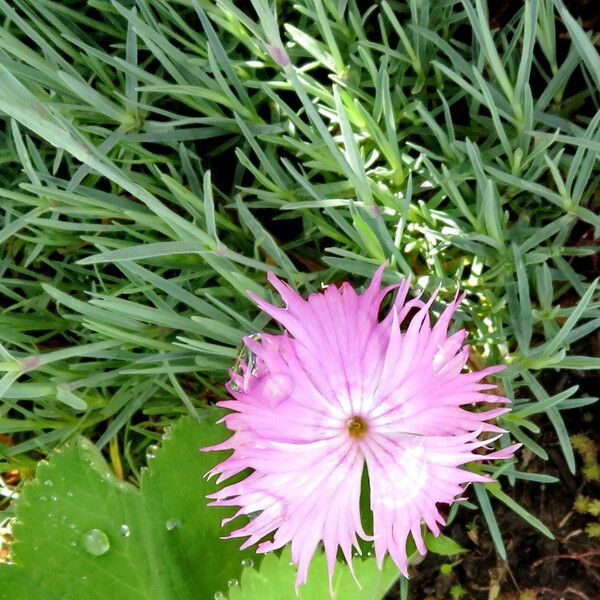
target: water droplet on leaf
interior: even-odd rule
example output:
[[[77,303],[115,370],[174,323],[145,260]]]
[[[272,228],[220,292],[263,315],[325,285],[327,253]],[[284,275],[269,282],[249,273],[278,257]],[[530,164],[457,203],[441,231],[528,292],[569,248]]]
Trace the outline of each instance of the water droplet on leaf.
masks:
[[[110,542],[105,532],[99,529],[92,529],[87,531],[82,535],[81,542],[85,551],[94,556],[100,556],[106,553],[110,548]]]
[[[119,528],[119,533],[120,533],[122,537],[126,538],[130,536],[130,529],[128,525],[124,524],[121,524]]]
[[[254,564],[252,559],[245,559],[241,561],[241,566],[245,568],[249,568],[253,567]]]
[[[158,449],[156,445],[151,445],[147,448],[146,455],[147,460],[149,460],[155,458],[156,454],[156,452]]]
[[[52,501],[56,501],[58,500],[58,496],[56,495],[52,495],[51,498]]]
[[[238,586],[239,584],[238,580],[236,579],[230,579],[227,583],[228,587],[233,588]]]
[[[44,485],[48,487],[52,486],[53,484],[54,483],[50,480],[48,479],[44,481]]]
[[[225,595],[222,593],[224,592],[217,591],[214,595],[214,600],[225,600]]]
[[[177,528],[181,527],[181,523],[180,519],[176,517],[172,517],[166,521],[165,526],[168,531],[171,531]]]

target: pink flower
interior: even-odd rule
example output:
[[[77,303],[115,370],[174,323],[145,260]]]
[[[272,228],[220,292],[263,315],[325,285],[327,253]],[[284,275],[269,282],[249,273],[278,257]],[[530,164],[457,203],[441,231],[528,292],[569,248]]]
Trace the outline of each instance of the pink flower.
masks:
[[[232,372],[228,390],[235,399],[218,403],[233,411],[222,419],[234,435],[213,449],[232,449],[233,453],[209,473],[219,475],[219,482],[250,468],[251,474],[209,496],[213,505],[241,507],[231,519],[247,514],[251,519],[228,537],[248,537],[242,548],[258,543],[257,553],[278,549],[291,542],[292,559],[298,566],[296,585],[304,583],[312,556],[322,541],[331,579],[339,546],[351,569],[352,547],[359,549],[357,537],[373,540],[375,555],[379,566],[388,552],[404,575],[408,575],[407,538],[411,534],[421,555],[426,553],[421,527],[422,522],[437,536],[444,521],[437,504],[454,502],[470,482],[488,482],[491,478],[460,467],[475,460],[510,458],[518,445],[483,455],[478,450],[492,443],[505,431],[490,422],[510,409],[497,407],[481,412],[464,409],[466,405],[509,402],[505,397],[483,392],[496,386],[481,381],[504,367],[495,365],[477,372],[463,372],[469,353],[465,329],[448,336],[449,323],[462,298],[454,298],[432,327],[429,314],[435,295],[425,302],[418,298],[407,301],[408,281],[381,289],[383,266],[378,269],[367,289],[360,295],[346,282],[339,288],[332,285],[305,300],[271,273],[268,278],[288,306],[283,309],[251,295],[256,304],[285,327],[283,334],[262,334],[243,340],[254,357],[253,364],[241,363],[239,373]],[[373,523],[372,537],[363,530],[359,506],[362,476],[367,467]],[[379,319],[380,306],[385,296],[394,288],[400,289],[385,318]],[[479,440],[481,432],[496,432],[492,439]]]

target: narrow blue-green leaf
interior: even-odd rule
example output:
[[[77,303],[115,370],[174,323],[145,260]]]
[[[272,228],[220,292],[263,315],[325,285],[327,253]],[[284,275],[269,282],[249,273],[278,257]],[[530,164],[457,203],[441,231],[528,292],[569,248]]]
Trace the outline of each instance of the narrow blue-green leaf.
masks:
[[[485,486],[482,484],[476,483],[474,486],[475,492],[485,520],[498,553],[504,561],[506,559],[506,549],[502,540],[502,536],[495,517]]]

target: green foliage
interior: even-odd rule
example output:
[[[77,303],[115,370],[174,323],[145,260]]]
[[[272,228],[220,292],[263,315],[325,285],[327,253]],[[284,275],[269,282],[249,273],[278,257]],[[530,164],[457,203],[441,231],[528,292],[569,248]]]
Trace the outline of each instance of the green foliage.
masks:
[[[586,527],[586,532],[590,537],[595,538],[600,538],[600,523],[598,522],[591,522],[593,523],[589,523]]]
[[[455,541],[448,537],[442,534],[436,537],[429,532],[426,532],[424,539],[427,549],[432,552],[444,556],[451,556],[463,553],[468,551]]]
[[[39,459],[83,433],[134,481],[148,447],[168,424],[183,414],[206,416],[210,402],[224,395],[222,385],[243,336],[264,328],[267,322],[247,300],[247,289],[268,297],[264,273],[274,271],[304,293],[345,277],[361,282],[385,259],[387,283],[406,276],[427,293],[441,286],[441,299],[451,298],[458,287],[468,292],[456,325],[469,329],[473,365],[508,363],[499,380],[514,409],[500,424],[537,456],[548,457],[536,434],[549,421],[571,471],[577,464],[562,412],[595,402],[577,389],[578,372],[600,367],[600,359],[589,356],[584,340],[600,326],[600,303],[596,284],[586,272],[587,257],[597,252],[600,103],[597,49],[560,1],[529,0],[501,30],[490,30],[484,0],[405,2],[386,0],[365,10],[356,0],[279,2],[276,15],[267,1],[191,0],[125,1],[0,0],[0,329],[0,473],[17,470],[25,480]],[[500,487],[476,486],[477,496],[499,552],[505,552],[490,496],[512,508],[540,530],[544,525],[516,505],[508,491],[517,479],[550,482],[546,475],[520,472],[511,464],[481,468],[507,481]],[[556,370],[569,369],[575,381],[567,390],[553,388]],[[570,41],[556,35],[564,22]]]
[[[591,439],[582,433],[571,436],[571,442],[574,448],[581,456],[583,463],[582,473],[586,481],[593,482],[600,482],[600,465],[598,461],[598,445]]]
[[[586,513],[592,516],[596,517],[600,517],[600,499],[593,499],[585,496],[579,495],[576,499],[574,506],[575,510],[581,513]]]
[[[450,591],[450,595],[453,600],[460,600],[460,599],[465,597],[468,592],[461,585],[457,584],[451,587]]]
[[[0,597],[13,600],[24,598],[45,600],[77,598],[119,599],[138,598],[184,599],[209,598],[218,590],[226,587],[229,580],[240,577],[243,560],[248,560],[252,553],[239,551],[240,540],[221,540],[228,530],[220,527],[220,520],[226,516],[227,509],[207,507],[205,496],[216,488],[202,476],[222,458],[224,453],[197,451],[223,439],[224,428],[186,417],[165,432],[161,448],[154,447],[148,457],[149,467],[142,475],[140,491],[116,478],[92,443],[84,438],[78,438],[39,465],[35,480],[26,485],[16,505],[16,517],[12,557],[14,564],[0,568]]]
[[[598,462],[598,446],[593,440],[583,434],[577,434],[570,437],[574,447],[581,456],[583,463],[582,474],[586,483],[598,483],[600,480],[600,466]],[[587,523],[585,530],[590,537],[599,538],[600,534],[600,498],[592,497],[580,494],[575,498],[574,509],[578,512],[596,519]]]
[[[319,600],[331,597],[334,600],[369,600],[383,598],[398,576],[398,570],[389,558],[385,560],[382,569],[378,569],[374,558],[354,558],[353,565],[356,577],[356,582],[349,570],[338,565],[333,577],[330,597],[325,554],[319,551],[311,563],[306,584],[299,588],[297,594],[294,588],[295,570],[291,565],[289,549],[285,549],[280,556],[269,554],[263,560],[259,571],[252,569],[244,569],[239,587],[235,586],[229,590],[229,600],[314,600]],[[361,587],[356,586],[358,581]]]

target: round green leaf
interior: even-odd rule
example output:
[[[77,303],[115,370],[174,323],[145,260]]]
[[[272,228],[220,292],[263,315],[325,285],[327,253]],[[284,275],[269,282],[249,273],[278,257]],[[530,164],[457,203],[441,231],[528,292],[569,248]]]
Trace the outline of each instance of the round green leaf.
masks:
[[[221,508],[208,508],[205,496],[217,487],[204,478],[205,473],[223,458],[223,453],[198,451],[221,440],[226,436],[223,428],[184,417],[168,432],[143,476],[140,490],[114,476],[99,452],[89,440],[79,438],[39,466],[36,479],[26,485],[16,507],[14,565],[0,568],[0,598],[6,600],[20,598],[47,600],[120,600],[176,600],[212,598],[217,589],[226,588],[227,581],[240,575],[242,561],[252,554],[239,551],[240,540],[221,540],[228,531],[219,522],[232,511]]]
[[[378,569],[374,557],[355,558],[353,562],[356,580],[353,577],[347,565],[337,564],[332,583],[332,596],[330,593],[325,554],[319,550],[315,555],[309,569],[307,583],[301,586],[296,594],[295,585],[296,569],[291,560],[289,548],[287,546],[279,556],[271,552],[265,556],[259,570],[248,568],[244,568],[241,582],[229,582],[236,584],[229,588],[229,600],[328,600],[381,600],[399,576],[398,569],[388,556],[384,562],[382,570]]]

